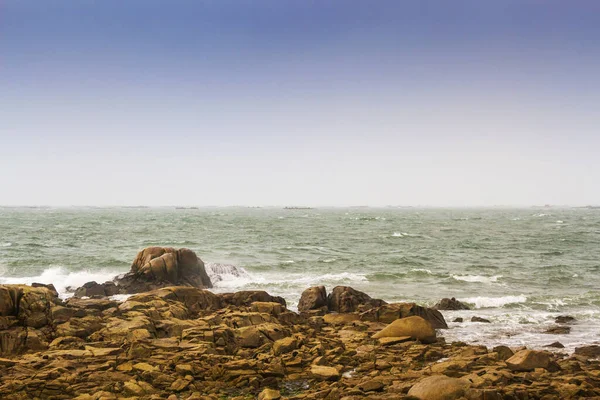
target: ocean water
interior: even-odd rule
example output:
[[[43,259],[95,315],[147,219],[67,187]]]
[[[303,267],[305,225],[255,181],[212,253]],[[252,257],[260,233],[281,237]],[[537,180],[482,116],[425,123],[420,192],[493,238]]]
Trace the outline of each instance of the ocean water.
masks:
[[[455,297],[472,305],[472,311],[443,312],[451,328],[440,333],[450,341],[458,340],[479,344],[540,347],[558,340],[571,350],[577,345],[600,342],[600,210],[579,208],[481,209],[360,208],[332,209],[226,208],[177,209],[173,208],[8,208],[0,208],[0,283],[54,283],[62,296],[69,297],[70,289],[92,280],[103,282],[128,271],[133,258],[141,248],[155,245],[191,248],[204,260],[218,292],[258,288],[285,297],[293,310],[303,290],[314,285],[324,285],[330,290],[337,285],[348,285],[389,302],[411,301],[430,306],[443,297]],[[571,315],[577,319],[569,335],[543,334],[558,315]],[[467,321],[474,315],[489,319],[492,323],[451,323],[459,315]],[[237,277],[227,265],[237,266]]]

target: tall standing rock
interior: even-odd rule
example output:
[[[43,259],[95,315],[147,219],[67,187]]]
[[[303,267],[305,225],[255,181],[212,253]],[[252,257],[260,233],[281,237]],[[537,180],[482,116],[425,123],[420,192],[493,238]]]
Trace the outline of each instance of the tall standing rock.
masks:
[[[312,310],[317,310],[327,306],[327,295],[326,290],[324,286],[318,286],[314,287],[311,287],[303,291],[300,300],[298,304],[298,312],[306,312]]]

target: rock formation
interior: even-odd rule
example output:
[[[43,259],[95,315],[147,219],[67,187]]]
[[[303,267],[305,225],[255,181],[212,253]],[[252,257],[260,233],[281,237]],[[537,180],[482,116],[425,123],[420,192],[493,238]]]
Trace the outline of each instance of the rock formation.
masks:
[[[114,281],[101,284],[94,282],[88,282],[74,292],[76,297],[111,296],[115,294],[130,294],[144,292],[167,286],[188,286],[198,288],[212,288],[212,283],[206,272],[203,261],[191,250],[185,248],[177,249],[166,247],[148,247],[138,253],[132,264],[130,272],[121,277],[116,277]]]

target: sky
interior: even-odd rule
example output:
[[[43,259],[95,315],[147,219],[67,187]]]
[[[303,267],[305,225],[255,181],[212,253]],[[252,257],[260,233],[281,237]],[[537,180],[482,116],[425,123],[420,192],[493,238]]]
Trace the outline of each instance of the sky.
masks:
[[[507,0],[493,1],[213,0],[0,0],[0,205],[195,205],[421,206],[564,205],[600,204],[600,1]]]

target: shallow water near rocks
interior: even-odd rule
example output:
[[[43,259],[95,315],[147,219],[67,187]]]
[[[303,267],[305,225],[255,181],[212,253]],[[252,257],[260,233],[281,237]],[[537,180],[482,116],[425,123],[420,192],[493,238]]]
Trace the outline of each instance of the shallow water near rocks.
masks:
[[[312,285],[324,285],[330,290],[337,285],[348,285],[389,302],[410,301],[430,306],[443,297],[455,297],[470,304],[474,310],[443,312],[451,328],[441,332],[447,339],[483,344],[540,347],[558,340],[571,350],[579,344],[600,342],[600,210],[567,208],[487,209],[348,208],[342,209],[220,208],[186,209],[163,208],[0,208],[0,283],[53,283],[62,296],[69,296],[68,287],[74,288],[92,280],[102,282],[128,271],[135,254],[144,247],[155,245],[192,248],[206,263],[217,292],[257,289],[285,297],[293,310],[303,290]],[[573,315],[576,319],[569,334],[561,335],[544,334],[558,315]],[[469,322],[473,315],[489,319],[491,324]],[[451,323],[459,315],[465,322]]]

